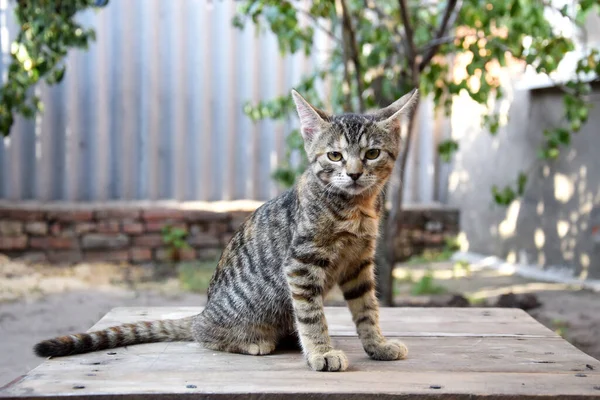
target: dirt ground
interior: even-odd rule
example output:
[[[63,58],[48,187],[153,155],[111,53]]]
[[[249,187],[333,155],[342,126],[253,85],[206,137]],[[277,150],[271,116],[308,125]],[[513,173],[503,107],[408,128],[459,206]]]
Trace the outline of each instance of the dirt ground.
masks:
[[[42,360],[34,356],[31,350],[33,345],[39,340],[62,334],[86,330],[112,308],[122,306],[199,306],[205,304],[205,295],[186,292],[178,279],[152,267],[139,267],[105,264],[84,264],[68,267],[35,266],[0,257],[0,364],[0,386],[27,372],[39,364]],[[447,297],[450,293],[462,293],[474,304],[485,300],[492,305],[496,297],[504,293],[535,293],[543,306],[529,312],[537,319],[553,330],[557,331],[572,343],[595,358],[600,358],[600,294],[561,285],[529,281],[513,276],[501,275],[494,271],[483,270],[460,276],[453,275],[451,264],[412,266],[408,269],[398,268],[395,275],[400,283],[397,288],[397,301],[427,301],[431,296],[409,296],[410,290],[427,270],[432,271],[435,284],[443,287]],[[341,301],[339,293],[333,293],[329,302],[336,303]]]
[[[154,268],[135,267],[106,264],[81,264],[70,267],[35,266],[8,260],[0,255],[0,355],[0,387],[40,364],[42,360],[33,354],[32,347],[37,341],[67,333],[86,331],[104,315],[114,307],[127,306],[200,306],[205,304],[206,296],[183,291],[179,287],[178,279],[158,279]]]

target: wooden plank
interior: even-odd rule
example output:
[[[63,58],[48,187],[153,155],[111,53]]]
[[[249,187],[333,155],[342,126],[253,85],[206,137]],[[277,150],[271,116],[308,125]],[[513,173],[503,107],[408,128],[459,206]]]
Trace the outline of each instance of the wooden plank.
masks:
[[[310,395],[323,394],[322,398],[335,395],[412,395],[416,398],[431,398],[442,395],[453,395],[457,398],[474,398],[483,397],[495,399],[533,398],[579,396],[575,398],[600,398],[600,394],[594,387],[600,383],[599,373],[592,371],[587,373],[493,372],[415,371],[408,368],[409,362],[379,362],[355,358],[353,354],[349,354],[352,367],[348,372],[334,374],[318,373],[308,370],[299,352],[292,357],[284,355],[256,357],[228,354],[211,354],[199,349],[194,360],[190,361],[189,352],[176,354],[167,351],[146,356],[123,358],[116,356],[109,360],[102,360],[98,357],[84,360],[79,364],[56,360],[52,367],[37,368],[16,384],[1,393],[0,397],[25,398],[70,396],[111,395],[129,399],[136,395],[165,394],[205,394],[205,399],[217,394],[238,394],[259,393],[268,398],[267,394],[290,394],[306,398]],[[388,367],[381,371],[377,366]],[[359,370],[363,366],[369,370]]]
[[[535,338],[521,340],[514,338],[452,338],[430,338],[408,337],[397,338],[405,343],[409,349],[409,356],[406,360],[395,362],[380,362],[369,359],[357,338],[345,337],[332,337],[334,347],[343,350],[350,359],[349,371],[374,373],[395,372],[401,373],[412,372],[432,373],[436,376],[445,372],[484,373],[552,373],[561,374],[594,373],[598,377],[596,370],[600,369],[600,362],[574,348],[563,339]],[[272,355],[261,357],[250,357],[243,355],[217,352],[205,349],[195,342],[173,342],[138,345],[52,360],[35,369],[35,374],[43,374],[47,378],[68,372],[83,376],[97,369],[111,374],[117,380],[133,371],[176,371],[180,373],[193,372],[201,374],[219,371],[224,374],[242,373],[248,371],[269,373],[280,370],[303,372],[306,368],[301,351],[280,349]]]
[[[367,399],[395,398],[428,399],[532,399],[549,398],[572,399],[600,399],[600,362],[582,353],[558,336],[546,332],[546,336],[528,338],[507,336],[493,337],[440,337],[414,336],[401,338],[410,349],[408,360],[392,362],[371,361],[362,350],[358,337],[333,336],[334,346],[345,351],[350,361],[350,369],[343,373],[317,373],[309,370],[300,351],[278,351],[270,356],[256,357],[210,351],[193,342],[155,343],[48,360],[19,381],[0,391],[0,397],[17,399],[58,398],[82,399],[91,396],[114,399],[237,398],[276,399],[286,397],[300,398]],[[514,321],[519,330],[536,333],[533,327],[539,324],[521,310],[487,309],[490,314],[484,316],[479,309],[382,309],[383,324],[389,329],[399,331],[398,320],[414,325],[417,330],[427,331],[436,320],[447,332],[463,317],[483,334],[487,333],[479,327],[487,317],[499,323]],[[109,313],[93,329],[124,322],[160,317],[176,318],[197,313],[201,308],[180,307],[176,308],[118,308]],[[343,308],[327,308],[328,319],[343,318]],[[352,324],[347,314],[347,322],[340,321],[338,328],[348,329]]]
[[[474,336],[546,337],[557,338],[555,333],[538,323],[526,313],[520,309],[436,308],[383,308],[380,312],[381,326],[385,335],[393,336]],[[148,307],[114,308],[91,329],[98,329],[125,322],[131,322],[145,320],[179,318],[200,313],[203,307]],[[355,329],[348,309],[344,307],[326,307],[326,315],[331,335],[338,336],[356,336]]]
[[[144,399],[148,398],[159,399],[189,398],[200,399],[226,398],[231,399],[279,399],[284,397],[298,399],[382,399],[386,398],[403,399],[483,399],[490,400],[513,399],[596,399],[600,396],[590,380],[584,385],[583,379],[572,375],[526,374],[473,374],[445,373],[436,375],[410,372],[399,373],[395,372],[380,373],[376,375],[358,372],[339,373],[334,377],[326,373],[297,373],[296,369],[303,365],[294,365],[290,371],[272,371],[267,374],[250,371],[242,371],[233,378],[216,371],[200,374],[193,372],[170,374],[168,381],[164,375],[170,371],[149,372],[145,371],[131,371],[127,380],[115,385],[115,373],[107,373],[106,378],[84,379],[75,376],[59,375],[52,384],[43,387],[36,385],[28,376],[3,392],[0,397],[11,399],[54,399],[68,397],[69,399],[104,398]]]

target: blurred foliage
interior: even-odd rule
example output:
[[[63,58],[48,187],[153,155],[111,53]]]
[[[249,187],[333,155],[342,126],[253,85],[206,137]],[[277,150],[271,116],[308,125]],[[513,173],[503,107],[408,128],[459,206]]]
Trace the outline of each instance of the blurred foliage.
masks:
[[[169,252],[170,259],[174,261],[178,261],[180,257],[180,252],[185,249],[189,249],[190,247],[186,240],[188,235],[187,231],[184,229],[171,226],[167,225],[162,228],[161,233],[161,238],[163,242],[167,247]]]
[[[449,261],[456,252],[460,250],[460,245],[456,237],[449,237],[445,239],[445,243],[443,249],[425,249],[422,254],[411,256],[405,263],[408,265],[415,265],[428,264],[432,263]]]
[[[512,186],[506,186],[501,189],[494,185],[492,187],[492,192],[494,200],[496,204],[504,206],[508,206],[518,197],[522,196],[524,193],[527,181],[527,176],[524,172],[520,172],[517,179],[516,184],[514,189]]]
[[[463,260],[459,260],[454,263],[453,268],[452,275],[454,279],[464,276],[468,276],[467,277],[472,275],[471,264],[467,261]]]
[[[568,339],[568,330],[570,326],[568,322],[564,320],[556,318],[558,319],[552,319],[551,324],[553,331],[565,339]]]
[[[215,271],[218,261],[218,259],[211,260],[190,262],[180,263],[178,266],[178,279],[183,290],[204,294],[207,292],[211,279]]]
[[[421,279],[414,283],[411,289],[411,294],[416,296],[419,295],[432,295],[443,294],[447,292],[446,288],[435,283],[434,278],[432,271],[427,271]]]
[[[491,134],[496,135],[501,127],[496,103],[503,95],[500,80],[500,67],[515,65],[527,66],[539,73],[552,74],[566,55],[575,49],[573,41],[551,25],[546,16],[551,15],[567,19],[580,31],[589,12],[600,12],[598,0],[580,0],[559,9],[542,0],[449,0],[445,1],[367,0],[314,0],[306,8],[302,2],[286,0],[244,0],[239,6],[234,24],[240,28],[249,22],[276,34],[281,54],[323,52],[315,44],[315,33],[319,31],[332,38],[334,45],[326,51],[328,59],[323,69],[305,77],[294,87],[316,106],[321,105],[318,89],[320,80],[327,80],[331,93],[327,107],[335,112],[350,111],[358,112],[386,105],[418,85],[423,95],[431,94],[436,104],[450,114],[453,96],[464,93],[489,110],[481,122]],[[545,160],[556,159],[587,120],[590,108],[587,97],[592,89],[585,79],[594,74],[600,75],[600,55],[598,49],[585,49],[577,64],[577,77],[572,81],[558,84],[564,91],[564,124],[544,132],[544,141],[540,144],[539,157]],[[282,121],[294,112],[290,96],[286,95],[264,102],[246,105],[245,111],[254,120],[266,118]],[[503,188],[492,187],[493,200],[498,204],[507,205],[524,192],[528,175],[521,173],[514,184]],[[305,168],[302,162],[295,166],[286,161],[273,175],[283,186],[290,186]],[[438,150],[442,161],[450,161],[460,144],[451,139],[439,143]],[[288,143],[288,156],[295,152],[302,154],[302,142],[295,131]]]
[[[8,136],[17,113],[27,118],[33,118],[37,112],[44,110],[40,98],[32,94],[34,86],[43,79],[50,85],[61,82],[65,73],[64,59],[70,49],[75,48],[87,49],[90,42],[96,39],[94,29],[82,27],[75,19],[76,14],[87,9],[106,6],[109,0],[70,0],[66,1],[48,0],[13,0],[16,20],[19,31],[10,48],[11,60],[8,70],[8,78],[0,90],[0,133],[4,136]]]

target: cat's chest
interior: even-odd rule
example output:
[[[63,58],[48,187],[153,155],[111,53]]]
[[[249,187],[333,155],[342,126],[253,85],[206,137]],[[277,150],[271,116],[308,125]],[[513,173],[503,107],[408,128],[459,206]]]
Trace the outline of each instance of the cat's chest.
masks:
[[[354,235],[357,239],[370,238],[377,235],[377,231],[378,225],[376,220],[372,219],[361,219],[359,220],[355,220],[347,221],[338,225],[336,230],[340,233],[349,233]]]
[[[376,214],[366,212],[363,210],[355,210],[351,215],[347,215],[345,219],[339,219],[335,221],[331,221],[327,224],[321,224],[320,227],[317,242],[317,246],[326,251],[331,258],[345,264],[345,260],[360,257],[366,248],[372,247],[373,242],[377,239],[379,221]]]
[[[346,213],[346,218],[334,225],[335,230],[341,233],[346,232],[353,235],[358,239],[371,239],[377,236],[379,221],[378,216],[374,210],[370,208],[358,207],[350,210]]]

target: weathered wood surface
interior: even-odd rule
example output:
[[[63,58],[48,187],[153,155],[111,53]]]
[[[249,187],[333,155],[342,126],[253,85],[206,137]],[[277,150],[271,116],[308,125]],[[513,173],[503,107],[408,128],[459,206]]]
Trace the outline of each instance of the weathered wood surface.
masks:
[[[83,399],[93,395],[113,399],[188,399],[231,398],[274,399],[278,398],[377,399],[391,398],[406,399],[533,399],[548,398],[571,399],[600,399],[600,362],[584,354],[520,310],[506,309],[393,308],[381,310],[382,328],[387,336],[401,338],[410,349],[408,360],[392,362],[371,361],[363,351],[355,334],[349,312],[344,308],[327,308],[326,313],[335,346],[345,351],[350,360],[351,369],[342,373],[322,373],[309,371],[299,351],[279,351],[273,355],[257,357],[215,352],[200,348],[196,343],[155,343],[48,360],[20,380],[0,392],[0,398],[58,398]],[[125,322],[158,318],[177,318],[198,313],[202,308],[183,307],[179,308],[116,308],[108,314],[91,329],[97,329]]]

